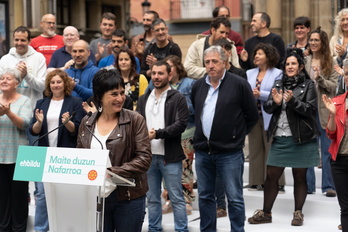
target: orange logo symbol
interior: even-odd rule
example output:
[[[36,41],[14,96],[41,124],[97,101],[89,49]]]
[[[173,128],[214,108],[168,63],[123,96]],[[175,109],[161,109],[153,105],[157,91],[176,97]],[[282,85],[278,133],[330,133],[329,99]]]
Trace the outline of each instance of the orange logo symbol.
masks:
[[[92,181],[96,179],[98,175],[97,172],[98,171],[92,170],[90,171],[89,171],[88,175],[88,179]]]

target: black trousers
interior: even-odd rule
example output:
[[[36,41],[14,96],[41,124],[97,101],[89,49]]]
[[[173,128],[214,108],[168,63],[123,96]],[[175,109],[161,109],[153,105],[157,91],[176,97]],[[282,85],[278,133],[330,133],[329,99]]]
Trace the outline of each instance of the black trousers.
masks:
[[[342,231],[344,232],[348,232],[348,178],[348,156],[337,156],[337,157],[336,161],[331,160],[331,167],[332,175],[336,190],[337,194],[338,201],[341,209],[341,217]]]
[[[0,232],[26,232],[27,223],[28,215],[28,181],[14,181],[13,179],[15,164],[0,164]]]

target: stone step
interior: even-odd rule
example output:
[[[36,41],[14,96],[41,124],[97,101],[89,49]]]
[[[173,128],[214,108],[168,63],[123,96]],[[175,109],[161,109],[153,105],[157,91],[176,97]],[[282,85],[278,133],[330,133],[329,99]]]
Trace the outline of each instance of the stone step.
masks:
[[[315,172],[317,179],[317,189],[315,194],[308,195],[303,211],[305,218],[305,224],[300,228],[291,226],[290,223],[292,218],[292,214],[294,210],[293,189],[292,173],[290,168],[286,168],[285,171],[286,183],[285,190],[286,190],[285,194],[279,194],[275,202],[273,210],[273,223],[260,225],[252,225],[247,222],[245,224],[245,231],[250,232],[280,232],[278,231],[287,232],[298,231],[305,232],[320,232],[337,231],[337,227],[340,222],[340,212],[337,200],[337,198],[329,198],[322,194],[320,189],[321,175],[321,169],[315,168]],[[245,188],[243,191],[246,209],[246,218],[251,217],[256,209],[261,209],[263,202],[263,191],[249,191]],[[189,227],[190,232],[199,232],[199,226],[198,197],[196,192],[196,201],[193,202],[193,210],[192,215],[188,215]],[[27,232],[34,232],[33,226],[34,222],[35,206],[35,202],[33,198],[34,185],[31,181],[29,187],[32,198],[31,204],[29,206],[29,216]],[[174,230],[174,221],[172,212],[163,215],[162,225],[163,225],[164,232],[170,232]],[[223,218],[218,218],[217,221],[218,232],[225,232],[230,231],[229,220],[227,216]],[[249,166],[246,161],[243,179],[246,185],[248,183],[248,170]],[[147,231],[148,227],[148,214],[146,214],[142,231]]]

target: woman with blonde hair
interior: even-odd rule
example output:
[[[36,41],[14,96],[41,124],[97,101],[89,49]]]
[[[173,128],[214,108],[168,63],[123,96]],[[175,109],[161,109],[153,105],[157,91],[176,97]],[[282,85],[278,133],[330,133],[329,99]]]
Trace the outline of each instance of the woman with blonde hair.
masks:
[[[336,60],[340,67],[341,65],[342,67],[342,62],[347,56],[348,46],[348,8],[344,8],[339,12],[335,18],[335,23],[334,34],[331,39],[330,42],[330,46],[331,54]]]

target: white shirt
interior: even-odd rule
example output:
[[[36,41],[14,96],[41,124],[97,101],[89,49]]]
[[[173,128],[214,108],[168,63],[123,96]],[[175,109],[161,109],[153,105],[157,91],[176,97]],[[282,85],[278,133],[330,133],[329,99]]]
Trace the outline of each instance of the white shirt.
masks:
[[[56,101],[51,99],[50,103],[46,116],[47,124],[47,128],[48,132],[58,127],[59,126],[59,122],[61,119],[59,116],[61,111],[64,100],[64,99]],[[54,131],[48,135],[49,145],[51,147],[57,147],[58,139],[58,130],[56,130]]]
[[[165,117],[164,113],[165,109],[165,102],[167,97],[167,93],[170,88],[169,86],[168,89],[163,92],[159,97],[157,100],[155,94],[155,89],[151,92],[146,103],[145,111],[147,127],[150,131],[152,128],[156,130],[165,128]],[[164,155],[165,151],[164,143],[164,139],[154,139],[152,140],[151,141],[151,148],[152,154],[157,155]]]

